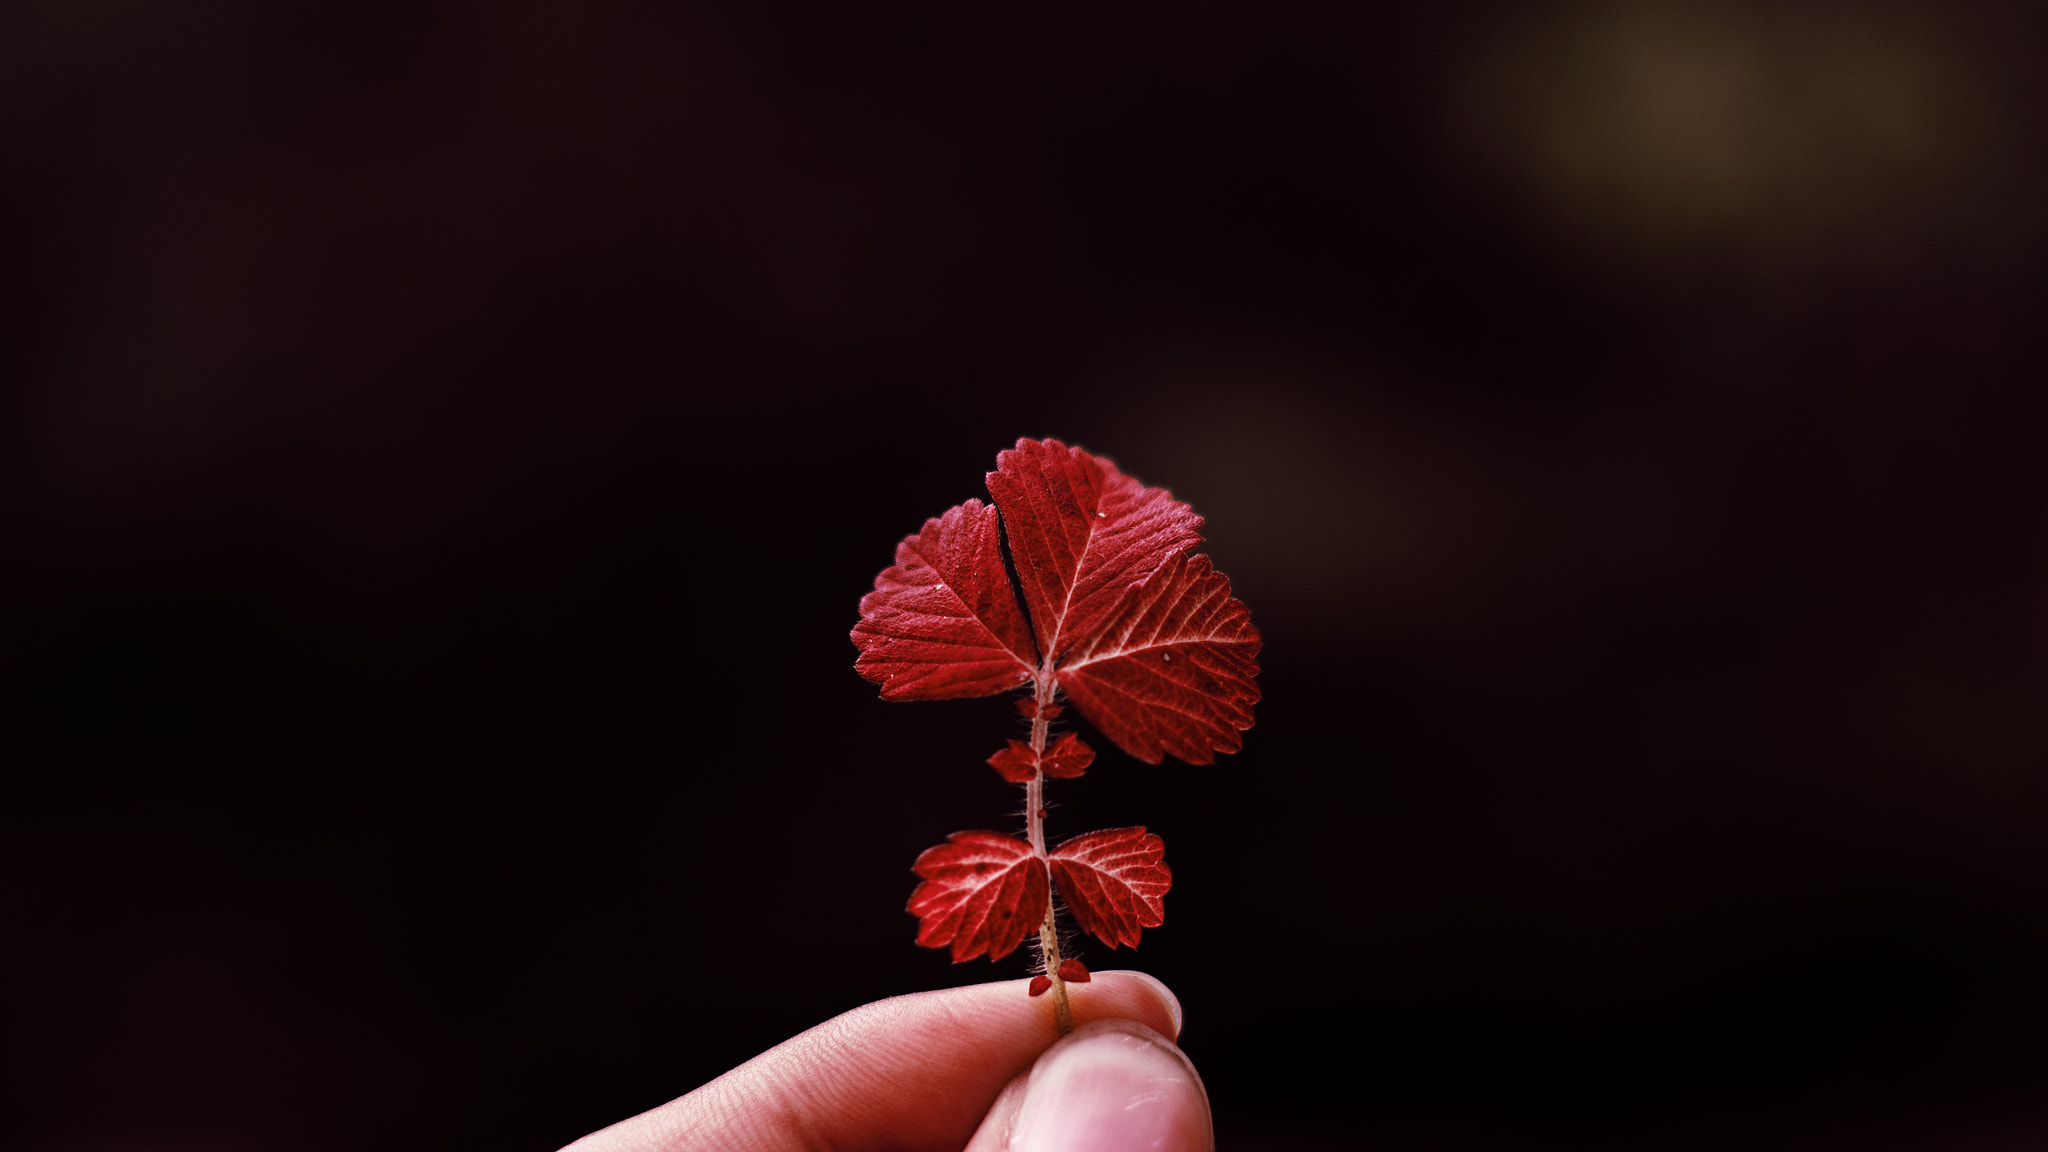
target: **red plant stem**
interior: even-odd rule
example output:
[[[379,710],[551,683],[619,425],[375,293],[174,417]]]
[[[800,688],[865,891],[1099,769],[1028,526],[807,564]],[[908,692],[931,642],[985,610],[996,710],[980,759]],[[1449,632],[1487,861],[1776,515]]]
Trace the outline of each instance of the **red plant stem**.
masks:
[[[1066,987],[1059,973],[1061,960],[1056,919],[1048,873],[1046,881],[1048,885],[1045,918],[1039,931],[1039,947],[1043,972],[1049,979],[1059,1034],[1063,1036],[1072,1031],[1074,1025]],[[1028,841],[1035,854],[1042,860],[1048,857],[1043,830],[1045,777],[1041,766],[1025,785]],[[1039,676],[1034,685],[1035,708],[1031,731],[1031,746],[1035,763],[1042,764],[1047,742],[1049,723],[1044,710],[1053,703],[1056,689],[1049,676]]]

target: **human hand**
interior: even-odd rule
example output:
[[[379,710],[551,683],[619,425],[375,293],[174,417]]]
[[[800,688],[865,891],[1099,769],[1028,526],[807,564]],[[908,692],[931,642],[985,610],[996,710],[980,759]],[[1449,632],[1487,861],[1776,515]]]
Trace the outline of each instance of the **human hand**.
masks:
[[[1211,1121],[1205,1090],[1193,1066],[1174,1044],[1182,1018],[1178,1002],[1161,982],[1140,972],[1102,971],[1086,984],[1068,984],[1076,1029],[1059,1039],[1049,1003],[1027,997],[1022,979],[903,996],[868,1004],[814,1027],[682,1097],[577,1141],[563,1152],[881,1152],[1108,1152],[1139,1148],[1161,1152],[1213,1152]]]

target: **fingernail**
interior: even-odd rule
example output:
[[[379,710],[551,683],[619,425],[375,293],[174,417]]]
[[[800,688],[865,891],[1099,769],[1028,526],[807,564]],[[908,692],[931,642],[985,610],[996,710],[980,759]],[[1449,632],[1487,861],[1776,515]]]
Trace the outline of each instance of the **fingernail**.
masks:
[[[1146,972],[1135,970],[1100,970],[1095,975],[1117,975],[1135,978],[1147,984],[1167,1008],[1174,1027],[1174,1035],[1168,1038],[1177,1041],[1183,1026],[1183,1017],[1181,1005],[1174,993],[1162,981]]]
[[[1191,1064],[1165,1038],[1143,1025],[1127,1019],[1103,1019],[1081,1027],[1048,1050],[1032,1068],[1009,1146],[1014,1152],[1124,1152],[1130,1148],[1161,1152],[1210,1152],[1213,1148],[1207,1095]]]

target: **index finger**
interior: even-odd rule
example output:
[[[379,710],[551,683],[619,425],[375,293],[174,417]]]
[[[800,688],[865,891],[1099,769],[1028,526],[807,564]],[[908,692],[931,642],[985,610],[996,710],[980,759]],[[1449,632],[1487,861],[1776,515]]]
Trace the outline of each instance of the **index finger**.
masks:
[[[867,1149],[959,1149],[967,1142],[1002,1089],[1059,1038],[1049,998],[1030,998],[1023,979],[900,996],[866,1005],[818,1025],[680,1098],[579,1140],[563,1152],[766,1152],[797,1148],[855,1152]],[[1085,985],[1068,984],[1075,1023],[1110,1018],[1133,1018],[1169,1038],[1178,1038],[1179,1004],[1162,983],[1143,973],[1105,971]]]

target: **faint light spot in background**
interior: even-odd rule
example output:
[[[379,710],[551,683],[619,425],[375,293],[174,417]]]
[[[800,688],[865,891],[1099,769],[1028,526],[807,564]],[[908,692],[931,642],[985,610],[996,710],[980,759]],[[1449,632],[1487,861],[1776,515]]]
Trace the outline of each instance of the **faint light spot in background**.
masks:
[[[1866,5],[1814,7],[1699,5],[1627,0],[1619,3],[1552,7],[1476,37],[1449,71],[1451,131],[1476,168],[1502,184],[1566,244],[1606,261],[1653,275],[1726,260],[1767,272],[1895,260],[1935,247],[1988,247],[2013,238],[2014,212],[1999,210],[2004,136],[1980,52],[1931,10]]]

